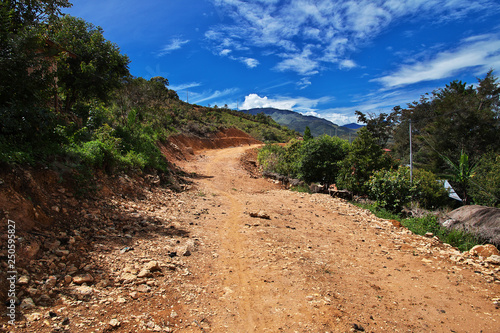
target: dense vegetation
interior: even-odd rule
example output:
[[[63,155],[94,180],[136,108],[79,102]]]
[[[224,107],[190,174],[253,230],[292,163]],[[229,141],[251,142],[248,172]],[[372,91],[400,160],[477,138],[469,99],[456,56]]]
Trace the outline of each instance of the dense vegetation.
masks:
[[[366,123],[366,127],[358,130],[358,136],[351,145],[345,142],[345,149],[339,154],[339,142],[326,136],[290,143],[284,147],[264,147],[259,154],[259,161],[269,171],[300,178],[308,182],[336,183],[337,187],[347,189],[355,193],[375,200],[379,207],[398,213],[411,202],[425,208],[435,209],[447,204],[447,192],[443,187],[443,181],[448,179],[462,199],[464,204],[472,203],[500,207],[500,93],[500,84],[491,69],[475,86],[468,86],[464,83],[454,81],[444,87],[424,96],[417,102],[410,103],[406,109],[396,106],[390,114],[366,115],[357,111],[359,121]],[[410,121],[412,134],[413,170],[411,175],[409,164],[410,146]],[[314,159],[308,158],[314,150]]]
[[[87,176],[98,168],[110,172],[121,170],[149,170],[168,174],[169,168],[156,143],[166,140],[171,134],[182,133],[203,136],[227,127],[236,127],[263,141],[286,141],[298,134],[281,126],[264,114],[255,116],[218,107],[209,108],[185,103],[179,99],[175,91],[168,89],[169,83],[166,78],[155,77],[148,80],[131,76],[128,67],[130,61],[126,55],[121,54],[119,47],[104,38],[102,29],[81,19],[69,16],[62,16],[60,9],[71,6],[67,0],[47,0],[11,1],[1,2],[0,13],[2,22],[0,36],[0,162],[8,165],[19,164],[64,165],[75,170],[77,176]]]

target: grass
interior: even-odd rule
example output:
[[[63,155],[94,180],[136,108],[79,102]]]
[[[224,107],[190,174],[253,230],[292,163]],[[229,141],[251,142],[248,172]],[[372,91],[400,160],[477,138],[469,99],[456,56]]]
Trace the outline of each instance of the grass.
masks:
[[[353,203],[357,206],[371,211],[375,215],[380,218],[391,220],[396,220],[400,221],[402,225],[410,230],[414,233],[420,235],[424,235],[429,232],[433,233],[436,236],[443,242],[451,245],[463,252],[469,250],[476,245],[484,243],[477,236],[463,231],[452,229],[448,229],[440,225],[437,216],[429,215],[419,218],[405,218],[398,214],[395,214],[385,209],[378,207],[373,204],[363,204]]]

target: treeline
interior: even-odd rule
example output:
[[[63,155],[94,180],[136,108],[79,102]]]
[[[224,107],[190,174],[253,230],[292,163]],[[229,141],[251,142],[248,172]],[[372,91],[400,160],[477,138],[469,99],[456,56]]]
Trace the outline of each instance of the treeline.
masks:
[[[1,28],[0,34],[0,163],[9,165],[18,164],[44,165],[63,164],[86,176],[98,168],[111,172],[119,170],[153,170],[168,173],[168,165],[157,146],[158,141],[163,141],[175,133],[189,133],[202,136],[225,127],[237,127],[262,140],[273,141],[286,141],[297,134],[279,125],[267,117],[248,115],[224,108],[210,108],[188,104],[180,100],[176,92],[168,88],[169,81],[161,76],[148,79],[131,76],[128,67],[130,59],[121,53],[118,46],[104,38],[102,29],[82,19],[61,14],[61,9],[72,6],[67,0],[31,0],[21,1],[7,0],[0,3]]]
[[[367,115],[357,111],[359,121],[366,124],[352,144],[338,139],[324,136],[303,141],[292,141],[284,147],[268,146],[261,150],[259,156],[261,164],[268,170],[308,181],[336,184],[338,188],[348,189],[356,194],[371,197],[381,207],[397,212],[410,202],[417,202],[424,208],[437,208],[446,204],[448,194],[442,184],[445,179],[450,182],[465,204],[472,203],[500,207],[500,109],[500,86],[491,69],[484,78],[478,80],[478,85],[472,86],[455,80],[444,87],[424,96],[418,101],[408,104],[407,108],[395,107],[390,114]],[[410,132],[412,145],[413,176],[410,173]]]

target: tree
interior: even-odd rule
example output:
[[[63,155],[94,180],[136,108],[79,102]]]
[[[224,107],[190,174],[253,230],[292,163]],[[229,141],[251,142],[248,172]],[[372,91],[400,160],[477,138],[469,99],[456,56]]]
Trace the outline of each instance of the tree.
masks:
[[[337,137],[331,137],[327,135],[323,135],[316,138],[304,141],[300,149],[300,153],[301,159],[298,166],[298,171],[299,177],[308,182],[320,181],[326,184],[331,184],[335,182],[340,168],[340,162],[344,159],[348,152],[350,143]]]
[[[409,104],[406,109],[396,108],[391,116],[394,121],[394,144],[393,149],[398,157],[406,160],[409,155],[409,121],[411,120],[412,125],[414,160],[416,164],[437,174],[445,172],[448,166],[440,154],[453,160],[463,152],[467,155],[472,163],[476,162],[486,153],[492,151],[500,151],[500,137],[497,133],[500,128],[499,103],[500,87],[496,78],[490,70],[483,79],[478,79],[478,84],[476,88],[461,81],[454,81],[430,94],[423,95],[420,100]]]
[[[312,139],[313,139],[313,137],[311,133],[311,131],[309,127],[310,126],[306,126],[304,131],[304,135],[303,137],[304,141],[306,141]]]
[[[121,85],[125,77],[129,75],[128,68],[129,60],[127,56],[121,54],[118,46],[105,39],[102,28],[96,26],[81,19],[66,15],[56,22],[49,32],[50,38],[64,48],[74,53],[77,57],[61,57],[57,68],[58,83],[64,102],[64,111],[68,113],[77,102],[85,103],[95,98],[105,102],[110,99],[112,91]]]
[[[44,33],[45,26],[52,24],[60,13],[60,8],[72,6],[65,0],[26,0],[22,1],[6,0],[0,3],[0,116],[1,120],[0,133],[6,141],[10,141],[16,144],[30,142],[32,146],[41,142],[41,136],[53,134],[53,124],[54,116],[51,112],[54,93],[54,74],[52,70],[54,51]]]
[[[387,170],[397,165],[389,154],[385,153],[377,143],[368,129],[365,127],[358,130],[358,136],[354,141],[351,146],[349,153],[346,158],[342,161],[338,179],[338,186],[345,188],[355,193],[363,194],[367,194],[369,189],[367,183],[373,173],[380,170]]]
[[[370,114],[366,115],[359,111],[355,111],[355,113],[358,117],[358,121],[366,124],[366,128],[371,134],[379,146],[385,147],[388,141],[392,135],[392,128],[394,120],[392,116],[385,113],[381,113],[377,116]]]

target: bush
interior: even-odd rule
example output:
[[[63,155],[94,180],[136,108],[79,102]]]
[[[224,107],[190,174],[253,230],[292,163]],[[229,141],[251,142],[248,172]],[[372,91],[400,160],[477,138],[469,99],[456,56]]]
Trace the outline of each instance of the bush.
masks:
[[[335,182],[340,168],[340,163],[346,156],[349,149],[349,145],[347,141],[336,137],[331,137],[327,135],[323,135],[318,137],[304,142],[300,149],[300,154],[301,158],[298,164],[298,174],[300,178],[307,182],[312,182],[319,181],[327,184],[331,184]]]
[[[375,172],[369,181],[370,197],[376,201],[379,206],[394,212],[400,212],[405,204],[411,201],[413,193],[415,193],[415,186],[410,182],[409,175],[409,168],[401,166],[396,170],[387,171],[383,170]]]
[[[383,151],[367,129],[363,128],[358,132],[358,136],[354,141],[351,146],[349,153],[342,163],[337,183],[338,187],[346,189],[358,194],[367,194],[369,191],[368,181],[375,171],[382,170],[388,170],[396,166],[395,162],[391,156]]]
[[[423,207],[427,209],[434,209],[438,208],[442,206],[446,203],[448,196],[448,191],[444,187],[444,182],[437,179],[435,174],[429,171],[419,169],[415,169],[413,175],[413,182],[415,186],[415,192],[413,198],[415,200]]]
[[[285,169],[284,164],[285,163],[284,159],[285,149],[279,145],[273,144],[267,144],[259,150],[258,157],[258,161],[259,165],[263,168],[263,171],[274,172],[279,174],[283,174],[283,170]]]
[[[500,154],[495,154],[491,153],[483,156],[475,169],[475,173],[469,182],[471,184],[470,193],[475,204],[476,204],[494,207],[500,207]]]

